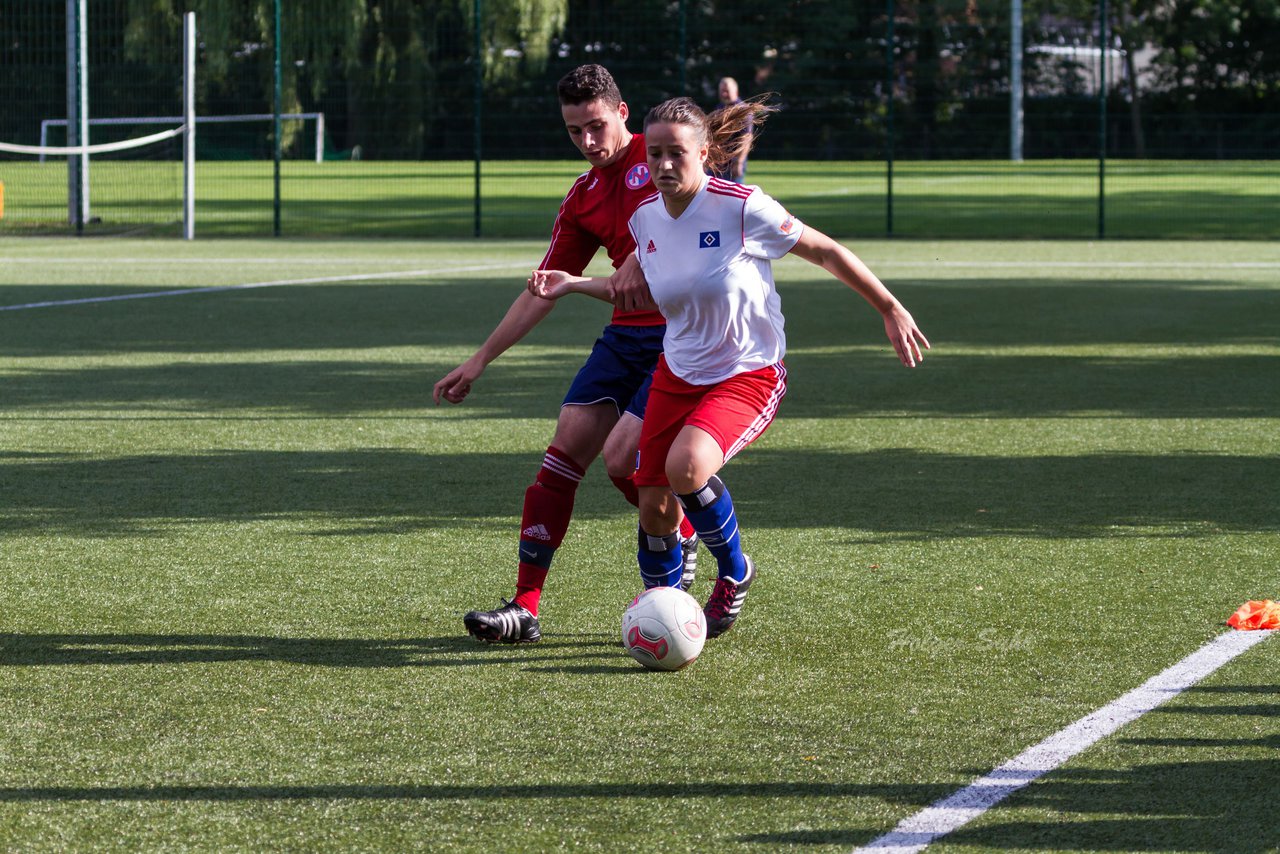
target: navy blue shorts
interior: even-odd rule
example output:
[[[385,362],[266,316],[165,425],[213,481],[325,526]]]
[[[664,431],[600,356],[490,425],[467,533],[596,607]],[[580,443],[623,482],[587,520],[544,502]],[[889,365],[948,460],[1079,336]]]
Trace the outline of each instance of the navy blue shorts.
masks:
[[[609,324],[593,346],[591,353],[571,384],[562,405],[583,405],[612,401],[621,415],[625,411],[643,420],[653,370],[661,353],[665,326],[624,326]]]

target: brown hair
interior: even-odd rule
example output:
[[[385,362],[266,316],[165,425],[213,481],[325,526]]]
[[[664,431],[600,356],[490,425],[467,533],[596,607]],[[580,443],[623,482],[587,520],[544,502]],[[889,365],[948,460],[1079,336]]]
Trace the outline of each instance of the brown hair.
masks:
[[[561,105],[576,105],[597,100],[603,101],[610,107],[616,110],[622,102],[621,93],[613,77],[607,69],[597,64],[588,64],[577,67],[564,76],[557,84],[557,94]]]
[[[713,170],[718,170],[731,161],[749,152],[755,141],[754,127],[763,123],[768,115],[778,110],[777,106],[767,103],[771,96],[767,93],[743,101],[721,107],[707,115],[691,98],[680,97],[667,100],[650,110],[644,121],[645,129],[655,123],[679,124],[692,127],[699,132],[700,142],[708,146],[706,166]]]

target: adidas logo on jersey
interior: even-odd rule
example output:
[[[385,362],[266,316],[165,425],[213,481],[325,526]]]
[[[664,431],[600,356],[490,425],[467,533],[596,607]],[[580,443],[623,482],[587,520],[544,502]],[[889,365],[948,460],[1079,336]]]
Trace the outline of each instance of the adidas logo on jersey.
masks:
[[[657,248],[655,244],[651,238],[648,244],[646,251],[646,254],[651,254],[657,252]]]
[[[522,536],[545,541],[550,541],[550,535],[544,525],[540,524],[536,524],[525,528],[522,532]]]

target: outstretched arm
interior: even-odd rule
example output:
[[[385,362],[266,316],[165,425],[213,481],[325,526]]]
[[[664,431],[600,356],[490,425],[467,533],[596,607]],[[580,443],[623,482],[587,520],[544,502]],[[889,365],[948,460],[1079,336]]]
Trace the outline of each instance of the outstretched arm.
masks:
[[[472,385],[491,362],[519,341],[550,313],[555,303],[532,296],[527,290],[518,295],[506,314],[476,353],[437,382],[433,389],[433,401],[438,405],[442,398],[453,404],[461,403],[470,391]]]
[[[608,278],[575,276],[558,270],[535,270],[528,280],[528,293],[534,297],[551,305],[562,296],[573,293],[581,293],[606,302],[612,302]]]
[[[921,348],[929,349],[930,345],[910,314],[866,265],[846,247],[814,228],[806,226],[800,239],[792,249],[793,253],[822,268],[863,296],[883,316],[886,334],[903,365],[914,368],[923,358]]]

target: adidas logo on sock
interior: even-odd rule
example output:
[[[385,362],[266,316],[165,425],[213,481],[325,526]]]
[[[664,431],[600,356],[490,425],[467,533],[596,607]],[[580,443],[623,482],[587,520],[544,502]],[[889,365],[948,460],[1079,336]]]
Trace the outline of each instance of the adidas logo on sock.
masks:
[[[525,528],[522,532],[522,536],[545,541],[551,540],[549,533],[543,524],[536,524]]]

